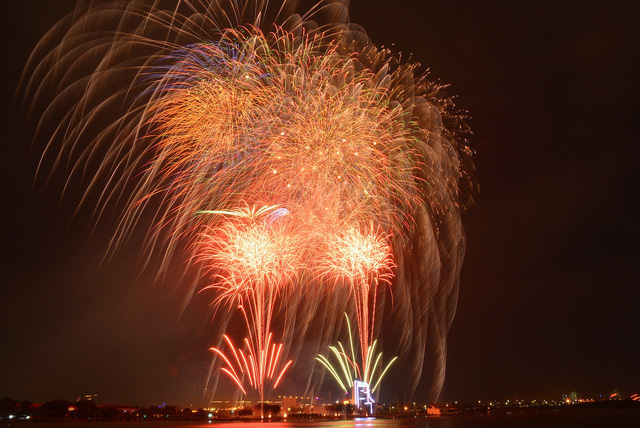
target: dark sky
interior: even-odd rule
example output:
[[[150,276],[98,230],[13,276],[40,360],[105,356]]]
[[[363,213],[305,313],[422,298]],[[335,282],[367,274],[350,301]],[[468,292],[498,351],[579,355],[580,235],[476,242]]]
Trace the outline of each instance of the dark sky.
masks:
[[[464,2],[352,0],[351,20],[364,26],[374,42],[404,52],[431,69],[432,76],[450,84],[460,106],[471,112],[476,166],[481,189],[475,204],[463,217],[467,235],[467,253],[462,273],[458,311],[450,333],[445,399],[452,400],[555,398],[574,390],[585,397],[608,393],[616,387],[625,393],[640,392],[640,341],[638,332],[640,261],[637,201],[639,146],[640,14],[635,2],[530,2]],[[165,401],[198,405],[207,369],[207,327],[197,303],[187,315],[179,317],[182,296],[153,283],[152,273],[138,274],[136,248],[127,249],[111,264],[99,267],[113,224],[107,221],[94,228],[83,208],[74,218],[79,186],[61,198],[60,176],[46,187],[41,179],[32,189],[41,141],[32,146],[33,121],[21,116],[22,104],[11,101],[21,72],[32,48],[49,27],[73,9],[74,1],[25,1],[5,3],[2,8],[3,57],[2,72],[2,231],[0,263],[0,396],[39,401],[99,392],[102,401],[141,404]]]

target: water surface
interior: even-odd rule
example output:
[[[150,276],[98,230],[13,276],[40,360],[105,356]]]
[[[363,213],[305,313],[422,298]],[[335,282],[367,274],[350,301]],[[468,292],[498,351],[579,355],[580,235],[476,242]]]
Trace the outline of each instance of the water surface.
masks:
[[[451,415],[427,418],[423,417],[392,419],[360,419],[329,421],[294,420],[267,422],[262,423],[241,421],[235,422],[89,422],[84,421],[68,422],[21,422],[11,423],[3,426],[30,428],[206,428],[238,428],[242,425],[252,428],[379,428],[538,428],[640,428],[640,411],[626,410],[592,409],[592,410],[548,411],[535,413],[479,415]]]

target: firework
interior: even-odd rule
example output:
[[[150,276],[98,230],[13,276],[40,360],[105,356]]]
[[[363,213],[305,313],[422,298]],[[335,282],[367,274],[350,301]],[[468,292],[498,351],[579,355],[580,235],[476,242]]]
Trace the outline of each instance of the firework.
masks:
[[[281,343],[274,358],[275,346],[271,341],[271,323],[276,297],[289,285],[293,284],[298,273],[303,267],[299,260],[299,247],[288,232],[286,218],[289,213],[287,209],[274,207],[248,208],[237,211],[209,211],[201,214],[225,216],[225,221],[216,229],[208,229],[200,235],[195,252],[212,277],[213,284],[202,290],[212,288],[221,290],[213,305],[238,305],[244,316],[250,337],[244,341],[250,354],[245,359],[243,351],[238,349],[247,371],[250,385],[259,391],[262,400],[264,396],[265,383],[272,377],[282,350]],[[223,369],[239,386],[246,393],[235,370],[219,349],[211,348],[223,357],[229,368]],[[277,386],[282,375],[292,361],[288,361],[272,388]],[[235,355],[235,349],[226,335],[226,340]],[[238,360],[238,365],[241,371],[243,367]]]
[[[265,385],[267,381],[272,381],[272,388],[276,389],[288,367],[293,363],[291,359],[282,366],[280,360],[283,344],[271,343],[272,336],[270,332],[262,349],[256,349],[248,338],[244,338],[245,349],[237,348],[226,334],[223,337],[234,358],[229,357],[219,349],[215,347],[209,348],[222,358],[226,366],[221,369],[231,378],[246,396],[246,391],[243,385],[243,379],[246,374],[249,385],[260,391],[264,391]]]
[[[203,214],[226,216],[225,220],[216,228],[207,227],[195,243],[196,261],[203,263],[214,284],[204,288],[215,288],[221,290],[214,304],[228,303],[232,305],[250,301],[251,314],[256,324],[268,324],[269,314],[257,308],[264,303],[269,307],[283,288],[294,283],[297,276],[304,266],[299,256],[299,246],[294,235],[288,233],[288,227],[281,218],[287,215],[288,211],[271,207],[263,207],[259,209],[252,208],[236,211],[212,211]]]
[[[357,363],[355,350],[348,316],[345,313],[349,335],[350,354],[348,354],[341,342],[337,342],[339,346],[329,346],[331,353],[337,361],[339,365],[337,369],[330,361],[329,358],[319,354],[315,359],[319,362],[327,369],[341,388],[347,393],[353,386],[355,381],[360,381],[367,385],[373,385],[370,389],[372,393],[377,390],[384,376],[392,364],[397,360],[397,356],[391,359],[383,369],[382,356],[382,351],[375,355],[377,340],[375,340],[361,354],[361,364]]]
[[[86,195],[99,194],[96,216],[99,220],[108,206],[124,207],[109,250],[120,248],[137,227],[150,230],[143,249],[148,263],[162,274],[173,260],[190,260],[202,268],[191,283],[215,293],[212,300],[221,317],[241,308],[249,329],[245,351],[265,366],[275,318],[282,329],[283,354],[297,356],[305,339],[320,351],[332,340],[337,316],[346,310],[356,313],[362,372],[374,375],[373,353],[382,318],[402,328],[394,346],[410,357],[414,389],[426,363],[431,374],[433,399],[437,398],[443,383],[447,333],[455,311],[459,273],[464,253],[464,236],[460,220],[462,190],[472,188],[470,152],[464,139],[466,123],[440,85],[417,73],[417,64],[403,63],[387,50],[375,48],[360,28],[348,24],[346,3],[322,1],[305,14],[295,15],[288,0],[277,9],[265,1],[176,2],[175,9],[163,10],[156,1],[101,1],[80,7],[46,36],[29,60],[23,90],[34,106],[49,104],[41,116],[40,130],[52,133],[40,165],[71,163],[70,180],[88,176]],[[238,370],[227,361],[225,370],[244,391]],[[249,386],[266,385],[269,369],[252,379]],[[321,333],[318,340],[309,336],[312,323]],[[331,18],[322,24],[325,11]],[[50,99],[48,88],[57,88]]]

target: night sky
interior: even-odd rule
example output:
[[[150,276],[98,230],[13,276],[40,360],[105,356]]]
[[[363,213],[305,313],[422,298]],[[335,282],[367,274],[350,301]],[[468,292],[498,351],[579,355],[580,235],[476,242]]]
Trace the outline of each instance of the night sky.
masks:
[[[377,45],[391,46],[431,69],[431,76],[451,84],[450,93],[458,95],[457,104],[471,112],[477,176],[481,189],[474,206],[462,217],[468,238],[457,313],[450,331],[445,400],[550,399],[575,390],[581,397],[607,394],[615,388],[626,394],[640,393],[640,268],[638,217],[640,84],[640,14],[635,2],[530,2],[467,2],[352,0],[351,21],[362,25]],[[75,1],[26,0],[2,4],[2,125],[0,291],[0,396],[41,401],[97,393],[101,403],[149,404],[166,402],[199,405],[210,358],[206,300],[192,302],[185,313],[180,312],[185,296],[169,279],[162,285],[153,282],[153,272],[140,273],[137,267],[141,234],[109,264],[100,264],[119,213],[111,212],[97,226],[90,219],[91,207],[77,208],[83,184],[76,181],[62,197],[65,169],[57,170],[47,186],[45,173],[33,184],[43,138],[32,143],[35,118],[28,118],[20,100],[13,99],[27,57],[45,31],[74,8]],[[399,371],[388,380],[386,401],[396,401],[401,387]]]

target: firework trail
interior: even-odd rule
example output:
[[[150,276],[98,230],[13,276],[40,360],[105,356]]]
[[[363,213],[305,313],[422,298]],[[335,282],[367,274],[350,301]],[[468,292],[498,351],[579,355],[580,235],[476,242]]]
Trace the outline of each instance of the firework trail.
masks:
[[[444,377],[447,335],[455,310],[465,240],[459,214],[475,188],[465,121],[442,86],[417,73],[418,64],[404,63],[387,50],[375,48],[361,28],[348,22],[347,2],[322,1],[302,15],[295,14],[295,3],[248,0],[160,2],[131,1],[80,2],[77,10],[50,31],[32,53],[21,87],[35,114],[41,118],[37,132],[51,135],[39,169],[69,167],[68,182],[85,179],[85,203],[97,194],[96,222],[108,207],[125,207],[110,246],[111,253],[124,245],[136,228],[150,229],[143,250],[146,264],[163,273],[173,260],[190,260],[202,267],[192,282],[216,291],[215,304],[245,309],[249,332],[247,352],[267,352],[274,322],[282,333],[284,362],[300,354],[303,342],[324,350],[340,326],[335,321],[345,311],[356,314],[361,349],[368,349],[382,332],[381,319],[402,327],[399,339],[388,338],[411,365],[412,390],[425,372],[431,383],[430,399],[438,398]]]
[[[338,369],[330,362],[329,358],[319,354],[316,358],[330,373],[342,389],[347,393],[355,380],[360,380],[371,386],[371,393],[375,392],[389,368],[396,361],[397,357],[392,358],[385,367],[381,364],[382,352],[379,352],[374,358],[377,342],[375,339],[369,346],[365,352],[361,352],[362,356],[362,361],[359,365],[356,360],[356,354],[351,332],[348,316],[345,313],[349,334],[349,339],[350,353],[347,352],[341,342],[337,342],[339,346],[329,346],[331,353],[338,362]]]
[[[271,343],[271,334],[269,334],[264,345],[263,351],[257,354],[256,349],[251,343],[249,339],[245,338],[245,342],[247,353],[240,348],[236,348],[229,337],[225,334],[223,337],[234,358],[229,358],[219,349],[214,347],[209,348],[221,357],[226,365],[222,370],[234,381],[244,394],[247,394],[240,376],[246,374],[249,384],[263,393],[266,380],[273,380],[273,389],[277,388],[278,384],[286,371],[293,361],[290,360],[281,367],[280,362],[283,344],[279,344]]]

